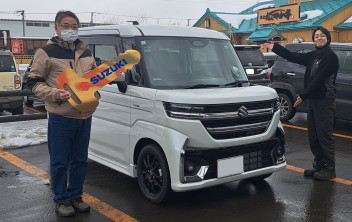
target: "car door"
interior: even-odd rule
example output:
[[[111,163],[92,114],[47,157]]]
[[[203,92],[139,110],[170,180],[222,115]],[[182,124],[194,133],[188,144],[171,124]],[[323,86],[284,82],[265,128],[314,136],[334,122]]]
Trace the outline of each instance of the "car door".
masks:
[[[336,118],[339,119],[352,120],[352,117],[350,113],[352,109],[352,51],[349,51],[345,50],[340,52],[335,51],[339,58],[340,63],[340,67],[336,80]],[[343,61],[342,65],[341,61]]]
[[[106,162],[111,163],[119,167],[121,171],[128,170],[130,160],[129,155],[129,144],[130,122],[130,97],[128,93],[121,93],[115,84],[110,85],[106,85],[99,90],[101,97],[96,111],[93,115],[92,129],[90,142],[89,153],[92,156],[96,158],[102,159]],[[109,61],[116,57],[121,50],[118,46],[118,38],[113,36],[106,37],[104,36],[99,36],[99,38],[91,38],[88,43],[98,63]]]

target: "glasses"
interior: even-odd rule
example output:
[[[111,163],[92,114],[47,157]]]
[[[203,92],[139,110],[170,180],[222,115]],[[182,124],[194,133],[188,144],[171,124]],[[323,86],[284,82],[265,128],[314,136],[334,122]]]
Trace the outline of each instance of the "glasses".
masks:
[[[65,29],[78,29],[79,27],[79,25],[75,24],[72,25],[68,24],[64,24],[62,25],[58,25],[61,27]]]

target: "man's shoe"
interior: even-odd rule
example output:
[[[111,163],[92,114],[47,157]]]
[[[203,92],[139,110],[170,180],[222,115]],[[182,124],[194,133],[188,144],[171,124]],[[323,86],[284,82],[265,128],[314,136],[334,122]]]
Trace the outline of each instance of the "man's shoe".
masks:
[[[336,173],[334,171],[326,170],[328,169],[323,169],[315,173],[314,174],[314,178],[318,180],[328,180],[336,177]]]
[[[313,168],[311,169],[305,169],[304,172],[304,176],[307,177],[313,177],[315,173],[320,171],[321,169],[321,165],[316,163],[313,163]]]
[[[313,177],[315,173],[320,171],[320,169],[314,168],[310,169],[305,169],[304,172],[304,176],[307,177]]]
[[[66,201],[68,202],[64,202],[58,203],[56,205],[56,212],[59,216],[66,217],[67,217],[75,215],[75,211],[70,202]]]
[[[89,212],[90,210],[90,205],[84,202],[83,202],[81,197],[74,199],[70,201],[74,209],[78,212]]]

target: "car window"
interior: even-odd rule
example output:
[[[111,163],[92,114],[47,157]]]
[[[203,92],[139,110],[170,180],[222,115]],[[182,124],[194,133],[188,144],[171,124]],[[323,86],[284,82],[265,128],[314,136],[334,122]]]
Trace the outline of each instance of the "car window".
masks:
[[[13,57],[9,55],[0,55],[0,72],[16,72],[16,67],[14,63]]]
[[[130,78],[129,83],[133,85],[137,85],[142,86],[144,85],[141,67],[141,62],[132,67],[132,69],[126,71],[128,73]],[[123,48],[126,52],[126,50],[132,50],[130,49],[136,50],[136,44],[135,39],[131,37],[126,37],[128,38],[122,38],[122,42]],[[141,59],[143,59],[142,57]]]
[[[352,51],[344,51],[345,57],[345,61],[343,67],[343,73],[352,73]]]
[[[338,50],[334,51],[338,58],[339,62],[339,71],[338,71],[339,73],[342,72],[345,61],[346,56],[346,52]]]
[[[225,40],[176,37],[142,37],[135,40],[142,57],[142,64],[144,64],[146,73],[150,81],[151,87],[161,89],[175,89],[192,87],[196,85],[208,85],[211,87],[215,87],[236,81],[248,81],[247,77],[233,47],[229,41]]]
[[[95,55],[96,60],[101,61],[101,63],[104,63],[105,61],[109,61],[113,59],[113,58],[117,56],[117,53],[114,45],[95,45]]]
[[[260,50],[260,48],[248,48],[244,47],[244,48],[239,47],[235,47],[238,55],[243,66],[264,66],[266,65],[266,61],[263,54]]]

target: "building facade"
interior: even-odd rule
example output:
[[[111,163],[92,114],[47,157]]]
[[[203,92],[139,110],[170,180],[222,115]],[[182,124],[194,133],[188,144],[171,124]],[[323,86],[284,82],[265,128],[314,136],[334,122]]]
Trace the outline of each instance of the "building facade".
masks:
[[[16,55],[33,55],[36,49],[46,45],[47,41],[55,34],[54,31],[55,21],[48,21],[26,20],[24,21],[20,20],[4,19],[0,19],[0,49],[6,49],[12,51]],[[81,23],[80,26],[82,27],[86,27],[90,26],[90,23]]]
[[[260,44],[269,40],[288,42],[312,41],[312,31],[317,27],[323,26],[331,32],[332,42],[352,42],[352,0],[289,0],[271,0],[258,3],[247,9],[239,13],[212,12],[208,8],[205,13],[193,26],[216,30],[224,33],[229,36],[234,44]]]

